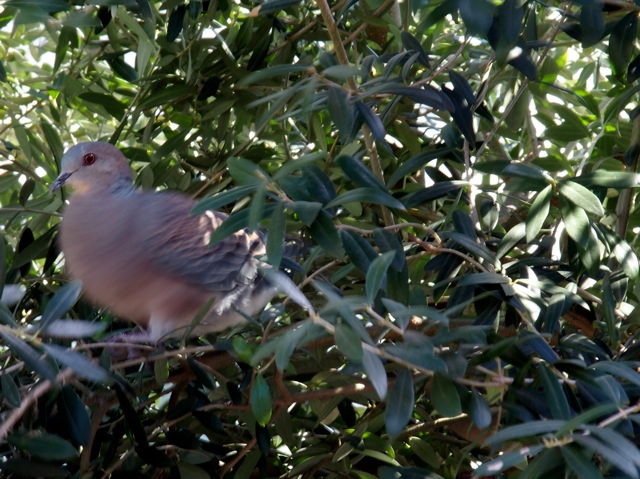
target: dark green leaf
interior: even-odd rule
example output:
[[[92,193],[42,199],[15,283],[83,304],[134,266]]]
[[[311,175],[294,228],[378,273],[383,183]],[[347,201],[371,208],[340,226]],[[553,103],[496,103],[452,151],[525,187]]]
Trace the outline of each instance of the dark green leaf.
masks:
[[[388,269],[392,262],[396,252],[387,252],[381,254],[375,259],[372,262],[366,274],[366,293],[370,302],[373,302],[378,292],[384,285],[386,281],[386,274]]]
[[[408,32],[403,30],[401,33],[401,40],[404,48],[408,51],[413,51],[418,54],[417,58],[420,63],[427,68],[429,68],[429,61],[428,56],[421,43],[412,34]]]
[[[388,434],[393,438],[399,436],[405,429],[413,413],[415,396],[413,379],[411,373],[406,369],[402,368],[397,371],[396,376],[396,380],[390,392],[385,413],[385,423]]]
[[[545,221],[548,217],[553,189],[552,185],[549,185],[536,195],[525,221],[526,227],[526,241],[529,243],[535,239],[543,225]]]
[[[491,476],[522,463],[537,455],[546,449],[546,446],[540,445],[522,447],[514,451],[507,452],[500,454],[497,458],[484,463],[474,470],[474,474],[479,477],[486,476]]]
[[[613,72],[619,80],[623,81],[630,61],[638,28],[638,20],[636,12],[630,12],[617,22],[613,28],[609,40],[609,48],[608,52]]]
[[[247,196],[254,192],[257,187],[257,183],[252,183],[234,188],[218,193],[211,197],[199,201],[190,213],[193,215],[201,214],[209,210],[214,210],[227,205]]]
[[[28,367],[50,381],[55,382],[57,373],[48,362],[42,360],[42,354],[33,348],[21,339],[5,329],[0,328],[0,334],[13,353],[23,360]]]
[[[32,432],[24,434],[12,434],[7,439],[8,442],[18,449],[27,453],[32,456],[45,460],[54,461],[63,461],[78,457],[78,452],[69,442],[62,438],[53,434]]]
[[[340,134],[341,142],[346,143],[351,139],[355,122],[355,114],[353,105],[344,91],[338,88],[333,87],[328,89],[327,94],[327,102],[330,115]]]
[[[640,186],[640,174],[631,172],[619,171],[598,170],[586,173],[574,178],[573,181],[587,187],[596,186],[611,188],[630,188]]]
[[[343,323],[336,324],[334,335],[337,347],[341,351],[352,361],[357,362],[363,362],[363,351],[361,339],[349,326]]]
[[[376,391],[380,400],[384,400],[387,394],[388,381],[384,366],[380,357],[367,349],[363,349],[363,361],[362,363],[365,371]]]
[[[20,406],[22,401],[19,390],[12,375],[5,373],[0,376],[0,391],[2,396],[9,406],[16,408]]]
[[[58,409],[66,426],[67,426],[70,437],[79,444],[85,447],[89,445],[91,430],[90,419],[85,406],[73,388],[66,386],[62,388],[58,398]]]
[[[484,0],[460,0],[458,4],[461,16],[467,29],[471,35],[484,36],[488,33],[493,21],[493,16],[495,8],[494,5]]]
[[[477,391],[474,388],[471,392],[471,396],[469,408],[469,413],[472,420],[476,427],[480,429],[486,429],[492,424],[492,414],[487,400]]]
[[[381,92],[386,93],[404,96],[418,103],[426,105],[438,110],[446,110],[451,112],[455,111],[455,106],[448,97],[441,91],[427,85],[423,88],[415,87],[394,87],[385,89]]]
[[[591,454],[584,454],[583,450],[571,444],[567,444],[559,449],[570,468],[575,472],[576,476],[582,479],[602,479],[604,478],[596,466],[591,461],[592,459]]]
[[[454,383],[448,378],[440,374],[434,374],[431,385],[431,400],[434,407],[441,416],[446,417],[454,417],[459,415],[462,411],[460,396]]]
[[[461,180],[452,180],[448,181],[440,181],[431,186],[419,190],[407,196],[403,199],[404,203],[409,207],[413,207],[445,196],[451,194],[456,194],[462,187],[467,186],[468,182]]]
[[[361,101],[356,101],[355,106],[357,111],[371,131],[372,134],[376,141],[377,141],[386,148],[390,149],[385,139],[386,133],[385,127],[379,117],[372,111],[370,107],[365,104]]]
[[[335,161],[346,174],[357,186],[371,188],[376,188],[386,193],[387,191],[386,187],[379,181],[371,171],[370,168],[365,165],[363,161],[354,157],[346,155],[340,155]]]
[[[167,36],[166,38],[168,42],[172,42],[177,39],[181,32],[182,32],[184,19],[186,12],[186,4],[180,4],[170,13],[169,18],[167,25]]]
[[[341,245],[341,241],[335,226],[326,212],[322,209],[319,213],[316,219],[309,228],[309,231],[312,237],[328,254],[336,258],[340,258],[343,256],[344,252]]]
[[[286,221],[284,209],[284,203],[278,202],[271,216],[271,220],[269,226],[269,232],[267,238],[267,255],[269,262],[274,268],[279,268],[284,249],[284,242],[286,230]]]
[[[483,273],[477,273],[467,274],[462,277],[458,283],[458,286],[480,285],[487,284],[507,284],[511,281],[510,278],[501,274],[495,273],[481,272]]]
[[[366,239],[357,233],[349,230],[343,230],[339,232],[342,244],[347,254],[355,266],[364,273],[368,271],[371,263],[378,255],[376,252]]]
[[[572,205],[562,198],[561,199],[560,204],[561,206],[562,218],[569,236],[582,248],[586,248],[589,241],[589,232],[590,228],[588,216],[582,208]]]
[[[605,32],[605,15],[603,11],[603,6],[604,2],[597,0],[583,4],[580,13],[580,24],[582,31],[582,46],[586,48],[594,45],[601,40]]]
[[[58,362],[71,369],[76,375],[97,383],[103,383],[107,384],[112,382],[112,378],[109,372],[79,352],[54,344],[42,344],[43,349]]]
[[[588,189],[579,183],[569,180],[567,181],[558,182],[558,189],[560,194],[567,200],[588,212],[598,216],[604,215],[604,209],[600,201],[596,195]]]
[[[543,384],[546,402],[551,412],[552,417],[556,419],[561,419],[568,420],[572,416],[570,408],[560,383],[560,379],[554,375],[550,368],[541,363],[538,369]]]
[[[82,282],[78,281],[73,281],[60,288],[50,300],[44,310],[41,321],[39,325],[39,329],[45,329],[51,322],[59,319],[76,303],[80,296],[82,289]]]
[[[330,208],[343,205],[349,203],[369,203],[382,205],[402,210],[406,209],[404,205],[398,200],[389,194],[384,192],[377,188],[357,188],[341,194],[327,204],[326,207]]]
[[[413,157],[401,164],[399,168],[392,174],[387,183],[391,187],[407,175],[417,170],[429,162],[446,156],[455,150],[451,148],[443,148],[424,152],[423,152]]]
[[[291,204],[291,208],[296,214],[302,223],[306,226],[310,226],[314,222],[322,208],[323,208],[323,204],[318,202],[296,201]]]
[[[254,378],[251,394],[251,409],[254,417],[260,426],[265,426],[269,423],[272,413],[272,401],[269,387],[262,374],[257,374]]]

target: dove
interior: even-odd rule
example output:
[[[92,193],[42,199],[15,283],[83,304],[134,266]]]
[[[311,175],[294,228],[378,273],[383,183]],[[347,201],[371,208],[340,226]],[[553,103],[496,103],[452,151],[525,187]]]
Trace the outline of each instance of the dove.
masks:
[[[210,310],[192,330],[190,334],[202,334],[219,331],[240,323],[263,309],[279,289],[261,273],[263,265],[259,259],[265,252],[265,244],[259,233],[241,230],[209,247],[211,235],[228,218],[223,212],[211,211],[192,216],[195,200],[181,192],[160,192],[139,190],[134,187],[132,170],[127,159],[119,149],[109,143],[99,142],[84,142],[71,147],[62,157],[60,174],[49,188],[53,192],[67,184],[75,190],[64,210],[59,232],[59,244],[65,259],[65,271],[71,279],[82,281],[85,296],[92,302],[140,326],[143,331],[140,339],[155,342],[185,333],[195,316],[214,298]],[[300,292],[285,274],[280,273],[279,280],[285,278],[284,290]]]

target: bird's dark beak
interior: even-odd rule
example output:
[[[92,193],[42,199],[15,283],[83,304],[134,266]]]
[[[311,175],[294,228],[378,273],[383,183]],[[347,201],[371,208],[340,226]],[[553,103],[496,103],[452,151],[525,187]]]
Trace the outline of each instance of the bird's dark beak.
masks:
[[[61,188],[66,182],[72,174],[74,172],[67,172],[59,175],[56,179],[51,185],[49,189],[50,193],[52,193]]]

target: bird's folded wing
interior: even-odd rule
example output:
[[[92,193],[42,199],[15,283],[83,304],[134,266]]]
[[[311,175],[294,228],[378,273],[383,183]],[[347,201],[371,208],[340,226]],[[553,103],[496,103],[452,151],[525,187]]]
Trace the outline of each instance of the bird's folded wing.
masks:
[[[254,281],[258,273],[255,255],[264,253],[264,245],[258,235],[242,231],[233,234],[210,247],[209,242],[214,231],[226,219],[226,215],[213,211],[194,217],[190,213],[195,203],[187,197],[170,193],[143,193],[138,195],[140,216],[137,226],[143,246],[141,252],[154,267],[161,271],[173,275],[213,293],[227,294]]]

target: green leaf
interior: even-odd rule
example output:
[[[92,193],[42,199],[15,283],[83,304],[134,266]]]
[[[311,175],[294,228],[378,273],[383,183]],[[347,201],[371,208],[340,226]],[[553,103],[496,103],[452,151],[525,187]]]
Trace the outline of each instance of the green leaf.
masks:
[[[414,402],[415,398],[413,378],[410,372],[406,369],[402,368],[397,371],[396,376],[396,380],[390,392],[385,411],[385,423],[388,434],[393,438],[399,436],[405,429],[410,419],[414,409]]]
[[[590,228],[588,216],[583,209],[569,203],[562,197],[560,201],[562,217],[567,233],[582,249],[586,248],[589,241],[589,232]]]
[[[379,356],[365,348],[363,351],[363,359],[362,363],[364,369],[380,399],[380,400],[384,400],[387,394],[388,381],[386,372],[382,361]]]
[[[355,113],[354,108],[347,95],[342,89],[332,87],[327,90],[327,105],[331,118],[340,134],[340,138],[343,143],[347,143],[352,136],[355,122]]]
[[[496,255],[497,259],[501,258],[514,248],[516,245],[522,241],[526,234],[526,227],[525,223],[518,223],[509,230],[504,236],[500,242],[498,247],[496,251]]]
[[[469,413],[472,420],[476,427],[480,429],[486,429],[492,424],[492,414],[487,400],[476,390],[472,388],[469,409]]]
[[[605,212],[600,201],[596,195],[584,186],[571,180],[558,182],[558,188],[560,195],[580,208],[597,216],[603,216]]]
[[[269,232],[268,232],[266,249],[269,262],[274,268],[279,268],[284,250],[284,242],[286,230],[286,221],[284,209],[284,203],[278,202],[271,216],[271,220],[269,224]]]
[[[592,454],[585,454],[584,450],[571,444],[567,444],[559,448],[561,453],[571,470],[575,472],[576,476],[582,479],[604,479],[604,477],[596,466],[593,465],[592,460]]]
[[[39,329],[44,329],[53,321],[60,319],[78,300],[82,291],[82,282],[78,281],[73,281],[60,288],[50,300],[45,308],[39,325]]]
[[[531,421],[513,426],[506,427],[497,432],[485,441],[486,446],[491,446],[518,439],[536,436],[540,434],[546,434],[555,432],[565,425],[565,421],[548,419],[549,420]]]
[[[437,159],[444,157],[452,153],[456,149],[452,148],[441,148],[433,150],[426,151],[412,157],[400,165],[394,172],[388,180],[387,184],[390,188],[407,175],[417,170],[431,161]]]
[[[112,382],[112,378],[109,372],[80,353],[64,347],[54,344],[42,344],[43,349],[58,362],[71,369],[76,375],[97,383],[107,384]]]
[[[10,407],[16,408],[20,406],[22,401],[19,390],[12,375],[7,373],[3,373],[5,374],[0,375],[0,390],[4,398]]]
[[[369,203],[382,205],[402,210],[406,209],[404,205],[398,200],[389,194],[377,188],[366,187],[364,188],[357,188],[341,194],[327,204],[326,207],[330,208],[343,205],[349,203]]]
[[[457,389],[454,383],[448,378],[440,374],[434,374],[431,385],[431,401],[438,414],[444,417],[454,417],[460,415],[462,411],[461,400]]]
[[[234,233],[248,227],[249,225],[249,218],[250,210],[245,209],[237,212],[228,217],[214,232],[211,236],[209,245],[210,247],[215,245],[229,236]],[[272,203],[265,206],[262,212],[262,218],[269,217],[276,205]]]
[[[151,109],[160,106],[166,107],[179,100],[185,100],[194,96],[196,92],[193,87],[185,84],[177,84],[156,90],[152,90],[150,95],[148,96],[140,103],[139,108],[143,110]]]
[[[8,442],[18,449],[27,453],[37,458],[49,461],[63,461],[78,457],[78,451],[66,440],[56,435],[45,433],[30,432],[25,434],[12,434],[7,439]]]
[[[363,351],[361,339],[358,334],[353,331],[354,330],[344,323],[338,323],[335,328],[335,332],[334,334],[336,345],[340,351],[342,351],[349,360],[356,362],[362,362],[363,358]]]
[[[367,273],[372,262],[378,255],[374,249],[365,238],[353,231],[347,230],[339,231],[342,244],[347,254],[355,266],[364,273]]]
[[[488,33],[493,21],[495,6],[485,0],[459,0],[459,8],[460,14],[468,31],[471,35],[484,36]]]
[[[586,187],[599,186],[610,188],[630,188],[640,186],[640,174],[636,173],[621,171],[598,170],[580,175],[580,176],[573,178],[573,181]]]
[[[242,77],[238,84],[241,86],[248,86],[278,76],[283,76],[295,73],[306,72],[310,71],[310,65],[297,65],[285,64],[283,65],[276,65],[250,73]]]
[[[535,239],[548,216],[550,207],[550,203],[553,192],[553,185],[549,185],[537,194],[532,204],[525,221],[526,227],[526,239],[527,243],[531,243]]]
[[[58,397],[58,410],[64,423],[68,429],[70,437],[79,444],[85,447],[89,445],[91,431],[91,427],[89,415],[85,406],[73,388],[69,386],[64,386],[61,391]]]
[[[329,215],[323,210],[321,210],[316,219],[310,227],[309,231],[313,239],[330,255],[336,258],[341,258],[344,254],[341,244],[342,244],[337,231]]]
[[[502,171],[502,175],[537,180],[547,181],[549,177],[548,173],[542,169],[534,165],[526,163],[509,163]]]
[[[388,145],[385,139],[386,133],[385,127],[379,117],[372,111],[370,107],[365,104],[361,101],[356,101],[355,106],[357,111],[371,131],[372,134],[376,141],[377,141],[388,149]]]
[[[216,194],[208,198],[199,201],[190,213],[193,215],[197,215],[209,210],[215,210],[219,208],[238,201],[239,200],[248,196],[256,190],[258,183],[254,183],[236,187]]]
[[[614,74],[620,81],[624,81],[627,68],[633,52],[634,44],[638,29],[638,21],[637,12],[630,12],[617,22],[613,28],[609,40],[609,50],[608,48],[609,57]]]
[[[484,463],[474,470],[474,475],[478,477],[488,476],[492,476],[525,462],[531,458],[536,456],[541,452],[545,450],[547,446],[539,445],[521,447],[515,451],[505,452],[494,459]]]
[[[38,373],[47,379],[55,383],[57,373],[48,362],[42,360],[42,354],[21,339],[16,336],[11,332],[4,328],[0,328],[0,335],[4,340],[14,354],[24,361],[27,366],[32,370]]]
[[[260,426],[266,426],[270,421],[272,414],[272,400],[268,384],[267,383],[262,374],[257,374],[254,378],[253,385],[251,392],[251,409],[254,417]]]
[[[512,280],[508,277],[498,273],[492,273],[484,272],[482,273],[473,273],[464,275],[460,280],[458,286],[480,285],[485,284],[508,284]]]
[[[572,413],[565,395],[561,386],[560,381],[546,365],[540,364],[538,369],[543,385],[546,402],[550,409],[552,417],[555,419],[562,419],[567,420],[572,417]]]
[[[440,236],[450,238],[454,242],[458,244],[474,255],[487,261],[492,264],[496,264],[498,262],[493,252],[492,252],[485,246],[478,243],[469,237],[461,233],[451,232]]]
[[[323,208],[323,204],[318,202],[296,201],[291,204],[291,208],[305,226],[310,226],[314,222],[322,208]]]
[[[227,167],[230,174],[236,182],[242,185],[254,185],[263,183],[269,179],[269,175],[257,164],[247,159],[238,157],[232,157],[227,160]]]
[[[362,187],[378,189],[386,193],[387,193],[386,187],[381,183],[371,171],[370,168],[365,165],[363,161],[348,155],[340,155],[335,161],[351,180],[357,185]]]
[[[394,258],[396,252],[387,252],[381,254],[375,259],[371,263],[366,275],[366,281],[365,285],[367,297],[372,304],[378,292],[383,286],[386,280],[386,273]]]
[[[440,181],[431,186],[419,190],[406,196],[403,200],[408,207],[413,207],[457,192],[462,188],[468,185],[468,182],[461,180],[451,180],[449,181]]]

